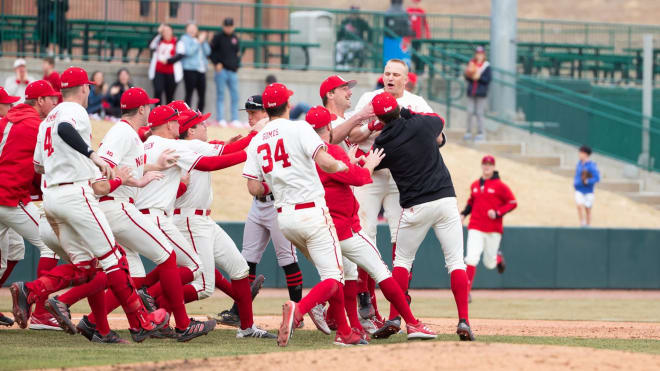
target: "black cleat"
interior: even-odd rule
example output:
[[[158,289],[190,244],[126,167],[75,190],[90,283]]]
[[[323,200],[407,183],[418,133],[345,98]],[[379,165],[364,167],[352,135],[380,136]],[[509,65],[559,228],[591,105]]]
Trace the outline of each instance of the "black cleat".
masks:
[[[128,341],[123,339],[115,332],[111,330],[107,335],[103,336],[97,331],[94,332],[91,342],[97,343],[116,344],[128,344]]]
[[[359,313],[362,319],[369,319],[375,316],[375,310],[371,302],[371,298],[369,292],[363,292],[358,294]]]
[[[92,341],[92,339],[95,333],[97,333],[96,329],[96,325],[92,323],[89,321],[88,316],[84,315],[81,320],[76,327],[77,331],[86,338],[90,341]]]
[[[505,271],[506,267],[506,263],[501,251],[498,251],[497,258],[497,269],[498,273],[502,274]]]
[[[24,282],[15,282],[10,286],[10,290],[12,297],[13,305],[12,310],[15,320],[21,329],[26,329],[31,313],[31,306],[28,302],[29,291]]]
[[[149,312],[153,312],[158,309],[158,307],[156,303],[156,301],[147,291],[146,287],[144,287],[138,290],[137,289],[137,293],[140,297],[144,306],[147,310]]]
[[[0,314],[0,325],[5,326],[11,326],[14,324],[14,320],[8,317],[1,313]]]
[[[75,335],[77,332],[76,326],[72,323],[70,311],[68,305],[58,300],[56,295],[54,298],[51,298],[46,301],[45,306],[46,310],[53,315],[63,330],[71,335]]]
[[[398,317],[393,318],[395,319],[385,321],[383,326],[371,334],[372,338],[377,339],[385,339],[399,332],[401,328],[401,319]]]
[[[203,335],[206,335],[214,329],[216,325],[216,320],[198,321],[191,318],[189,326],[184,330],[174,329],[177,336],[177,341],[182,342],[186,342]]]

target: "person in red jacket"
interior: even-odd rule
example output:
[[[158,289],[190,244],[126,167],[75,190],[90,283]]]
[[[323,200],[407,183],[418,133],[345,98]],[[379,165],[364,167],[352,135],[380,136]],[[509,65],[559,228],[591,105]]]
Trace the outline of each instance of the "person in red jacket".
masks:
[[[431,38],[431,34],[426,16],[426,13],[424,9],[420,7],[421,0],[413,0],[414,6],[407,8],[407,12],[409,16],[412,31],[414,32],[414,38]]]
[[[352,148],[348,155],[340,145],[331,144],[333,131],[330,125],[333,117],[325,107],[318,106],[310,109],[306,116],[306,120],[316,131],[327,146],[328,154],[347,165],[349,171],[330,174],[324,171],[317,164],[317,171],[325,191],[325,200],[336,229],[342,253],[344,273],[344,303],[353,332],[358,332],[365,341],[369,339],[360,323],[357,311],[358,275],[357,267],[364,269],[379,285],[385,297],[399,312],[406,322],[408,339],[433,339],[437,335],[413,315],[403,292],[382,259],[373,241],[363,232],[358,215],[359,206],[351,187],[358,187],[372,182],[371,175],[384,156],[382,150],[371,151],[365,156],[355,157],[357,147]],[[400,322],[382,327],[373,333],[374,338],[386,338],[400,331]],[[363,161],[363,166],[356,165]]]
[[[497,267],[499,273],[503,273],[506,266],[499,248],[503,230],[502,221],[505,214],[516,208],[517,202],[510,188],[500,180],[499,174],[495,169],[495,158],[489,154],[482,158],[482,177],[473,183],[470,188],[471,194],[466,206],[461,215],[462,220],[471,214],[468,229],[465,263],[467,265],[468,285],[470,291],[476,272],[476,267],[483,253],[483,265],[488,269],[493,269]]]

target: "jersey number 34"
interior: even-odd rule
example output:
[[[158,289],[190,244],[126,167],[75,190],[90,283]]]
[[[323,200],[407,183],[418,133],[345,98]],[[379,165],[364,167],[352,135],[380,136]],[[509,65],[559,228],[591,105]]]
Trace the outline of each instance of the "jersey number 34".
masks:
[[[291,164],[289,161],[289,156],[286,152],[283,143],[283,139],[281,138],[276,142],[274,154],[273,158],[271,148],[268,143],[264,143],[257,148],[258,153],[263,153],[263,158],[264,164],[262,167],[264,173],[268,173],[272,171],[274,166],[274,161],[282,162],[282,167],[285,168],[291,166]]]

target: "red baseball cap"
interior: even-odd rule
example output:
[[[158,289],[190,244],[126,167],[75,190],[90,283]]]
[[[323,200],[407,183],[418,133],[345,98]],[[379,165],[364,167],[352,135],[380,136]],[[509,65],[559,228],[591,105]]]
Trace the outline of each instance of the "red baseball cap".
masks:
[[[145,90],[139,87],[132,87],[125,91],[122,95],[120,101],[120,109],[131,109],[139,107],[145,105],[149,105],[158,103],[159,99],[149,97]]]
[[[60,92],[55,91],[51,84],[45,80],[38,80],[31,83],[26,87],[25,92],[25,99],[36,99],[40,97],[53,96],[58,97],[62,96]]]
[[[329,125],[333,119],[333,115],[336,119],[336,116],[331,114],[325,107],[321,106],[315,106],[310,109],[305,116],[305,120],[315,129],[319,129]]]
[[[211,113],[203,114],[198,111],[188,110],[180,113],[178,119],[179,125],[179,134],[182,134],[190,128],[198,124],[203,122],[211,116]]]
[[[186,111],[191,110],[191,109],[185,101],[181,100],[177,100],[169,103],[168,106],[180,112],[180,113]]]
[[[20,100],[20,97],[14,96],[10,96],[3,87],[0,87],[0,104],[12,104]]]
[[[409,72],[408,74],[408,78],[409,82],[413,84],[414,85],[418,84],[417,83],[418,78],[417,74],[413,72]]]
[[[487,155],[482,158],[482,164],[490,164],[495,165],[495,158],[491,155]]]
[[[398,104],[396,100],[390,93],[386,92],[382,92],[374,97],[371,102],[374,110],[374,114],[377,116],[383,115],[390,112],[398,106]]]
[[[149,126],[143,126],[138,129],[138,134],[142,142],[145,142],[150,135],[151,135]]]
[[[154,127],[162,125],[172,121],[178,121],[179,116],[179,112],[171,107],[166,105],[162,105],[153,109],[150,113],[148,118],[149,126]]]
[[[279,106],[285,104],[288,100],[291,95],[293,95],[293,91],[289,90],[286,86],[280,83],[274,83],[267,86],[262,94],[262,99],[264,108],[271,108]]]
[[[338,75],[334,75],[329,77],[323,81],[320,87],[320,94],[321,98],[325,97],[327,93],[338,87],[345,85],[348,85],[349,88],[353,88],[357,84],[357,80],[351,80],[347,81]]]
[[[70,67],[63,72],[60,76],[61,82],[61,88],[70,88],[82,85],[95,85],[95,82],[89,81],[87,72],[83,69],[78,67]]]

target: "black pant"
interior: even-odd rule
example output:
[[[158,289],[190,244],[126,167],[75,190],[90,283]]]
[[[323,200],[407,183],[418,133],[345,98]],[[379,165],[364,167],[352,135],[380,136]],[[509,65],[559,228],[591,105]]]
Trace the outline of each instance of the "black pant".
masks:
[[[185,102],[192,108],[192,97],[195,90],[197,90],[198,101],[197,108],[199,111],[204,112],[205,101],[206,81],[206,74],[193,70],[184,70],[183,73],[185,89]]]
[[[173,74],[167,74],[156,72],[153,82],[154,87],[155,97],[161,100],[159,104],[168,104],[174,100],[174,95],[176,87],[176,83]],[[165,100],[161,99],[164,92],[165,94]]]

